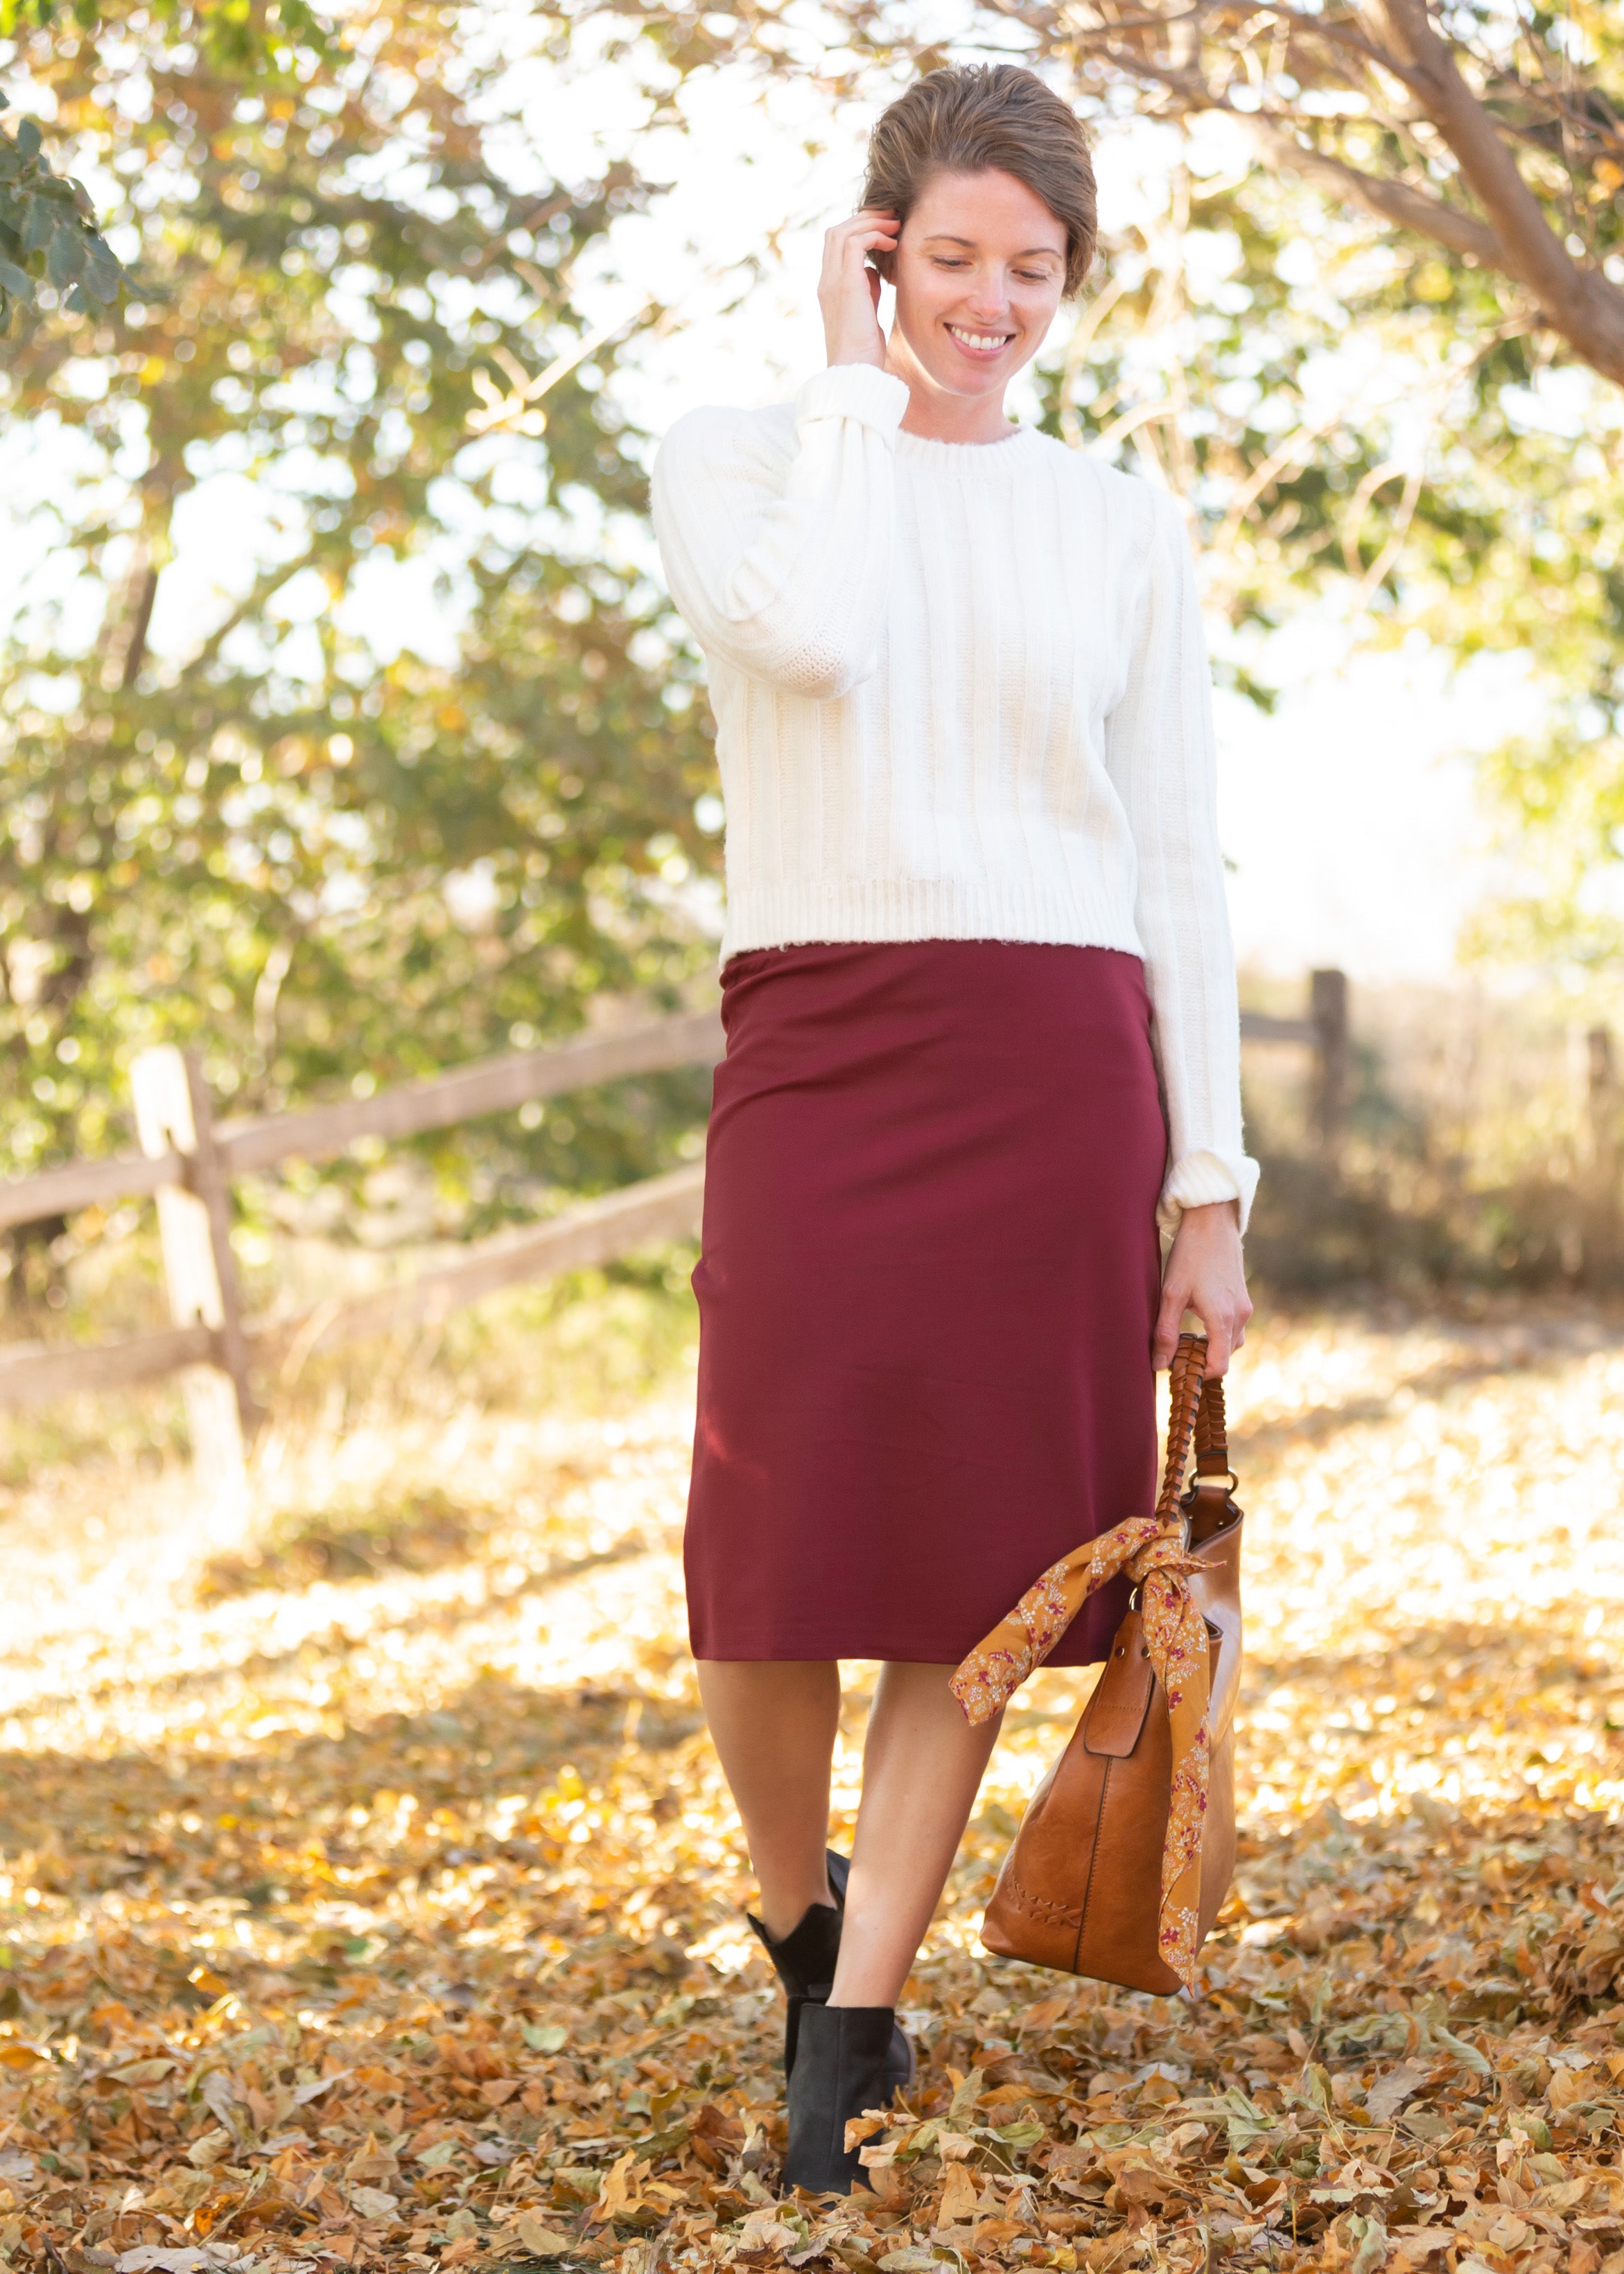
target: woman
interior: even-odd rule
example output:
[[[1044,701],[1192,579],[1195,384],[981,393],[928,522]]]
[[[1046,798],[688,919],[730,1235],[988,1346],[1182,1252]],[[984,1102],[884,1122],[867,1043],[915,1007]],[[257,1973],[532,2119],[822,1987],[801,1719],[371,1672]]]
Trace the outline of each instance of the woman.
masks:
[[[1096,232],[1094,179],[1081,125],[1034,74],[1002,65],[934,71],[889,107],[872,137],[862,211],[828,232],[820,293],[829,360],[786,405],[689,412],[671,429],[654,466],[654,519],[673,597],[706,654],[728,823],[722,989],[728,1053],[717,1073],[697,1291],[703,1331],[685,1570],[703,1698],[762,1889],[759,1931],[789,1993],[787,2183],[844,2193],[863,2177],[843,2127],[912,2075],[894,2007],[945,1880],[996,1729],[967,1728],[946,1686],[952,1668],[1049,1562],[1154,1500],[1154,1367],[1168,1364],[1185,1306],[1199,1314],[1221,1374],[1249,1315],[1240,1242],[1257,1171],[1242,1149],[1235,979],[1215,825],[1209,681],[1185,527],[1167,494],[1005,418],[1003,395],[1088,271]],[[880,1660],[850,1869],[824,1850],[842,1658]],[[1126,1603],[1122,1583],[1091,1601],[1053,1661],[1101,1660]],[[897,292],[889,340],[876,319],[882,275]]]

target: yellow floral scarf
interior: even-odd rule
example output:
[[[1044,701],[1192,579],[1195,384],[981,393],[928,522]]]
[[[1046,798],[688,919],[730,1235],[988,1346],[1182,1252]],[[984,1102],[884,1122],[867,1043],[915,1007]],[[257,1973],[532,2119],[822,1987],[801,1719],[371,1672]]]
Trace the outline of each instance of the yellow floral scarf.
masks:
[[[1145,1643],[1169,1706],[1173,1764],[1170,1806],[1162,1860],[1158,1947],[1163,1961],[1192,1989],[1199,1941],[1199,1912],[1202,1841],[1208,1792],[1210,1740],[1207,1721],[1210,1675],[1209,1641],[1205,1619],[1190,1594],[1186,1574],[1201,1568],[1185,1549],[1181,1525],[1155,1516],[1128,1519],[1046,1570],[993,1631],[963,1660],[949,1685],[973,1727],[1002,1710],[1016,1689],[1051,1652],[1089,1597],[1120,1571],[1139,1586]]]

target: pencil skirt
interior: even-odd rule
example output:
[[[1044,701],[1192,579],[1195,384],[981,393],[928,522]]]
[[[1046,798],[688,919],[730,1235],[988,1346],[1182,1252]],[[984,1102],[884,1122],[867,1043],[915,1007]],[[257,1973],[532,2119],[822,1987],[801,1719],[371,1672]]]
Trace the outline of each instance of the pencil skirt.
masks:
[[[684,1547],[691,1645],[697,1659],[730,1660],[861,1659],[954,1664],[1052,1562],[1154,1501],[1157,1450],[1151,1346],[1161,1284],[1155,1210],[1168,1146],[1141,960],[1114,949],[988,940],[802,945],[734,954],[721,974],[726,1052],[715,1074],[696,1294],[701,1324],[695,1431]],[[1104,1659],[1128,1596],[1118,1580],[1088,1603],[1049,1662],[1079,1665]]]

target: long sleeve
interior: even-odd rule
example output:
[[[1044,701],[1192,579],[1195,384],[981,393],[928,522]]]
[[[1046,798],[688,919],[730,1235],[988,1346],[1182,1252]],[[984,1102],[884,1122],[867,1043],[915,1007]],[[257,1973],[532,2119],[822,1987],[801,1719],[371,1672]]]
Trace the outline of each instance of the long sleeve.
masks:
[[[1153,525],[1124,691],[1107,720],[1104,764],[1127,813],[1139,862],[1135,922],[1142,944],[1170,1134],[1169,1166],[1158,1214],[1165,1230],[1175,1229],[1184,1208],[1235,1198],[1244,1231],[1259,1172],[1244,1148],[1239,1087],[1239,1020],[1233,953],[1216,822],[1215,750],[1209,668],[1189,541],[1175,501],[1154,489],[1149,493]]]
[[[719,410],[691,411],[670,428],[651,471],[653,522],[672,596],[703,650],[787,694],[823,700],[842,697],[873,670],[891,559],[894,439],[909,396],[905,381],[871,365],[845,365],[817,371],[795,395],[794,448],[787,462],[759,425]]]

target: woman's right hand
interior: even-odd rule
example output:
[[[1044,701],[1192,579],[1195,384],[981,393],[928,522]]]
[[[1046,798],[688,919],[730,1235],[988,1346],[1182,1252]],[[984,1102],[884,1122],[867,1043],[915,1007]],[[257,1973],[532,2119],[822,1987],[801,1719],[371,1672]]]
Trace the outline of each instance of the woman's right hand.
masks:
[[[868,253],[894,251],[900,225],[893,215],[869,207],[827,230],[818,296],[823,314],[829,365],[867,363],[884,368],[887,345],[877,318],[881,278],[866,262]]]

